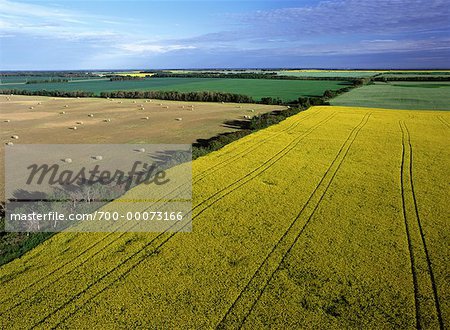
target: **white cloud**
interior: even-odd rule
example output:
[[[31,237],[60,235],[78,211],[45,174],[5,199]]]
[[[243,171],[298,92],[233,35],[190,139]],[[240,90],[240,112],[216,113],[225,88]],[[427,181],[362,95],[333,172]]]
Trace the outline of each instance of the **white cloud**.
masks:
[[[147,44],[143,43],[125,43],[127,44],[122,44],[115,46],[118,48],[127,52],[131,54],[157,54],[166,53],[172,51],[188,49],[195,49],[195,46],[187,45],[176,45],[178,44],[170,45]]]

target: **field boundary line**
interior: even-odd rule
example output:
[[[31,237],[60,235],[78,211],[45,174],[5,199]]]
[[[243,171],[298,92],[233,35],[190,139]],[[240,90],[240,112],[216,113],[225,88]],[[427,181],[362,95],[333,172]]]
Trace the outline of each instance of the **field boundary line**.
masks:
[[[434,324],[441,329],[443,329],[443,325],[434,276],[419,215],[417,201],[415,196],[413,180],[412,148],[409,131],[404,121],[400,120],[399,124],[402,136],[402,152],[400,173],[403,217],[410,258],[411,272],[414,291],[415,320],[417,329],[430,328]]]
[[[63,309],[69,304],[80,297],[92,287],[117,270],[130,260],[136,256],[141,259],[136,262],[128,269],[121,274],[109,284],[91,297],[86,300],[89,301],[105,290],[113,284],[119,279],[124,277],[125,275],[149,256],[154,254],[178,232],[172,232],[168,235],[168,231],[164,231],[154,238],[147,244],[131,255],[95,281],[91,283],[84,289],[77,294],[73,296],[59,307],[55,309],[34,325],[33,328],[43,323],[54,314]],[[183,225],[180,230],[191,223],[192,221],[207,209],[225,196],[234,191],[261,174],[283,157],[297,145],[307,136],[320,126],[333,118],[337,114],[333,112],[328,116],[313,126],[307,131],[292,141],[268,160],[252,171],[226,187],[223,189],[217,192],[194,207],[191,212],[192,212],[200,206],[214,197],[227,190],[238,182],[250,177],[248,180],[233,188],[212,202],[192,217],[191,221]],[[57,324],[54,326],[56,327],[63,322],[75,314],[77,311],[75,308],[75,311],[69,314]],[[259,172],[251,178],[250,175],[259,170]],[[142,257],[137,256],[144,250]],[[152,248],[150,247],[155,242],[156,247]],[[162,240],[161,243],[158,244],[158,240]],[[279,157],[274,161],[273,161],[278,155]],[[267,163],[269,166],[264,167]],[[168,236],[166,239],[163,235]]]
[[[217,325],[216,329],[241,328],[277,271],[280,269],[285,259],[304,231],[316,212],[339,170],[356,138],[361,130],[367,123],[371,113],[365,114],[359,124],[355,126],[340,148],[338,152],[319,182],[297,215],[252,276],[244,288],[239,294]],[[306,218],[304,222],[298,222],[302,218]],[[311,208],[310,213],[304,211]],[[324,191],[320,191],[322,187]]]

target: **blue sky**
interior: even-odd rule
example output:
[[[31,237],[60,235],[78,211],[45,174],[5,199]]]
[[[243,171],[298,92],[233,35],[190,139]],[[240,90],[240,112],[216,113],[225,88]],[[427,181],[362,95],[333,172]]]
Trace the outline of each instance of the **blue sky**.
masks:
[[[450,6],[448,0],[381,0],[233,1],[66,1],[24,1],[0,0],[0,70],[126,69],[185,68],[301,67],[324,68],[450,68]]]

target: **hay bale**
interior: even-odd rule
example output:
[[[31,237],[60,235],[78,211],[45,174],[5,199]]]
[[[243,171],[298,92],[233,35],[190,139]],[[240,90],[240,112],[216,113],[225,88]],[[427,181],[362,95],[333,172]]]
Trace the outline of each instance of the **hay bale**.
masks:
[[[65,108],[68,108],[68,105],[64,105]]]
[[[88,114],[88,117],[92,117],[90,118],[94,117],[94,114],[90,113],[92,114]]]
[[[69,127],[69,129],[76,130],[77,130],[77,126],[71,126],[73,127]]]
[[[17,135],[12,135],[11,138],[14,139],[19,139],[19,136]]]
[[[77,121],[76,124],[81,125],[83,125],[83,122],[81,121]]]
[[[32,110],[35,108],[32,106],[30,106],[29,109]]]
[[[160,103],[159,102],[159,106],[162,106],[164,104]]]
[[[66,163],[72,163],[72,159],[70,158],[65,158],[63,161]]]
[[[122,101],[118,101],[119,105],[120,104],[124,103]]]
[[[13,142],[9,141],[4,144],[8,146],[13,146],[14,145]]]
[[[135,151],[140,152],[145,152],[145,149],[143,148],[138,148],[140,149],[136,149]]]
[[[182,109],[186,108],[184,107],[186,106],[182,106]]]
[[[170,106],[165,106],[162,108],[168,109],[169,107]]]
[[[41,102],[36,103],[39,105],[40,105],[43,103]]]
[[[177,118],[174,120],[181,121],[182,121],[182,118]]]
[[[142,107],[138,110],[146,110],[144,109],[146,108]]]
[[[9,123],[10,122],[9,118],[8,120],[4,120],[4,122]]]
[[[135,104],[136,102],[137,101],[133,101],[131,102]]]
[[[145,105],[141,104],[138,106],[142,107]]]
[[[253,109],[249,110],[249,111],[253,113],[255,111]]]
[[[92,157],[96,160],[101,160],[104,158],[100,155],[99,155]]]
[[[141,119],[148,120],[149,120],[149,117],[147,116],[145,117],[144,117]]]
[[[65,111],[61,111],[60,114],[66,114],[66,112]]]
[[[109,122],[112,120],[109,118],[105,119],[104,118],[103,122]]]

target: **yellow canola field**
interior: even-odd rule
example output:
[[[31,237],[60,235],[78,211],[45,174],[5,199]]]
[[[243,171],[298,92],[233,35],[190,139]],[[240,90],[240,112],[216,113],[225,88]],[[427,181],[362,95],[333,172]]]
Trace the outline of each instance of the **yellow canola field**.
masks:
[[[2,328],[172,328],[245,328],[390,328],[435,328],[450,324],[450,286],[448,282],[450,241],[450,189],[448,171],[450,160],[450,113],[435,111],[412,111],[328,106],[312,108],[269,128],[257,132],[193,162],[193,229],[191,233],[59,233],[22,257],[0,268],[1,297],[0,316]],[[138,186],[130,192],[134,197],[145,194],[146,186]],[[113,210],[117,206],[112,203],[105,208]]]

